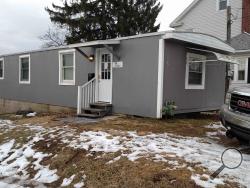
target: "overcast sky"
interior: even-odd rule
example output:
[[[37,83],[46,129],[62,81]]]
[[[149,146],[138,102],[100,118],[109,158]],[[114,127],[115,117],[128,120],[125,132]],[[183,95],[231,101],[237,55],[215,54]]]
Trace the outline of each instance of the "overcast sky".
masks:
[[[49,6],[53,3],[51,2],[60,3],[62,0],[1,0],[0,13],[0,54],[36,49],[41,48],[42,42],[37,38],[45,33],[48,28],[51,24],[48,14],[44,9],[44,7]],[[193,0],[159,0],[163,3],[164,7],[162,11],[159,16],[158,20],[161,24],[161,31],[169,29],[169,25],[171,21],[181,13]]]

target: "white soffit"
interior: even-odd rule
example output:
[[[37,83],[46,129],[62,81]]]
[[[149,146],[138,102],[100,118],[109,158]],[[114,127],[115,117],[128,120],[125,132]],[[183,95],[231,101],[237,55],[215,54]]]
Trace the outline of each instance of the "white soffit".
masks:
[[[167,33],[162,37],[165,39],[174,39],[182,41],[199,45],[212,48],[230,53],[235,53],[235,49],[230,46],[223,41],[213,36],[201,33],[189,32],[180,32],[174,31],[172,32]]]

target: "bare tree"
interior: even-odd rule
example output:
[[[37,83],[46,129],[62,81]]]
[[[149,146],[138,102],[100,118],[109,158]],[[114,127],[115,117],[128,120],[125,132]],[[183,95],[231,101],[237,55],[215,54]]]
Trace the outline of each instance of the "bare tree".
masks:
[[[62,46],[66,44],[65,41],[65,39],[66,31],[65,31],[57,26],[53,26],[55,27],[49,27],[49,28],[44,35],[40,36],[39,35],[39,39],[43,41],[45,43],[42,46],[43,48],[54,47]]]

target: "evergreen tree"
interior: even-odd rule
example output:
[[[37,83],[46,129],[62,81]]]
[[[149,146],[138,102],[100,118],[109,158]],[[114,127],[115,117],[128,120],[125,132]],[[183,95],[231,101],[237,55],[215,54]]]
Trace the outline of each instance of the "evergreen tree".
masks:
[[[59,24],[62,28],[66,28],[68,32],[66,36],[66,43],[74,43],[86,41],[111,39],[112,38],[135,35],[142,33],[155,32],[159,30],[160,24],[156,25],[156,20],[159,14],[162,9],[162,5],[156,0],[72,0],[69,2],[65,0],[62,6],[53,4],[51,9],[47,7],[46,10],[49,13],[51,21],[56,24]]]

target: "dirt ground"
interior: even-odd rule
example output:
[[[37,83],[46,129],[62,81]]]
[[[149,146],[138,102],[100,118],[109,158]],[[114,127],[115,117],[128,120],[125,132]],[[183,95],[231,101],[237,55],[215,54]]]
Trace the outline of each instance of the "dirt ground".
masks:
[[[48,187],[60,187],[65,177],[69,177],[75,175],[74,179],[68,187],[74,187],[74,185],[84,179],[84,187],[96,188],[130,187],[146,187],[150,188],[156,187],[173,188],[178,187],[185,188],[200,187],[191,179],[192,171],[183,164],[187,164],[183,158],[175,157],[179,164],[179,168],[175,168],[175,164],[170,164],[162,161],[156,162],[147,157],[143,157],[135,161],[128,160],[128,157],[122,157],[118,160],[112,163],[108,162],[121,155],[119,152],[103,154],[102,152],[93,152],[89,156],[87,151],[82,149],[67,147],[67,144],[61,142],[59,138],[59,130],[57,135],[55,131],[53,138],[51,133],[44,134],[45,139],[39,141],[34,144],[33,148],[37,151],[46,153],[50,153],[52,157],[45,157],[40,163],[45,166],[49,165],[49,169],[57,169],[57,174],[60,178],[52,183],[43,184]],[[85,124],[71,122],[67,123],[61,121],[62,118],[70,118],[72,114],[41,114],[36,117],[30,118],[23,118],[12,115],[1,116],[0,119],[12,119],[16,125],[39,125],[45,128],[62,128],[66,125],[68,129],[74,130],[74,134],[86,131],[101,131],[109,133],[112,137],[121,136],[127,131],[134,131],[140,136],[144,136],[150,134],[161,134],[166,133],[186,137],[206,137],[207,133],[217,131],[207,126],[213,123],[218,123],[219,120],[216,114],[204,115],[197,115],[186,117],[179,117],[169,120],[160,120],[128,116],[116,116],[108,117],[98,122]],[[35,133],[25,127],[20,126],[0,135],[0,144],[5,142],[6,140],[15,139],[18,144],[25,144]],[[238,141],[227,139],[224,135],[220,135],[218,142],[226,146],[239,146]],[[196,173],[203,174],[205,173],[210,174],[208,169],[197,166],[196,164],[188,163]],[[225,182],[223,185],[216,186],[226,188],[241,186],[235,182]],[[27,168],[31,179],[35,177],[36,172],[31,165]],[[31,188],[33,185],[28,183]],[[70,140],[74,140],[73,136]]]

